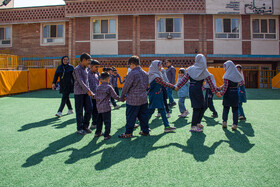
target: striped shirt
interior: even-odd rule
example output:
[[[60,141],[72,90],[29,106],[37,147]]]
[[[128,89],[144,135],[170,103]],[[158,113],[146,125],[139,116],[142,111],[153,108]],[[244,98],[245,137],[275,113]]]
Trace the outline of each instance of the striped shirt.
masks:
[[[171,89],[174,89],[175,87],[175,86],[165,81],[161,78],[160,77],[156,77],[155,79],[156,83],[157,83],[165,87],[167,87]]]
[[[127,97],[126,103],[129,105],[135,106],[139,106],[147,103],[147,91],[149,83],[148,75],[141,67],[137,67],[133,69],[132,69],[130,73],[128,74],[122,90],[121,99],[123,102],[124,100],[124,98]]]
[[[96,95],[95,93],[94,99],[96,99],[96,105],[98,112],[99,113],[103,113],[111,111],[110,100],[111,97],[117,100],[120,100],[120,97],[117,95],[112,86],[105,82],[103,82],[97,87],[96,91]]]
[[[179,89],[185,85],[188,81],[190,78],[189,74],[187,73],[188,74],[184,75],[180,82],[179,82],[177,86]],[[214,85],[212,81],[210,76],[208,77],[204,80],[208,83],[213,94],[216,94],[217,92],[217,90]]]
[[[224,79],[224,86],[223,84],[220,88],[221,90],[220,94],[221,92],[221,95],[224,95],[228,88],[228,79]]]
[[[82,65],[80,64],[74,69],[73,73],[74,83],[74,95],[87,94],[89,90],[90,92],[88,77],[88,72],[87,68],[82,67]]]

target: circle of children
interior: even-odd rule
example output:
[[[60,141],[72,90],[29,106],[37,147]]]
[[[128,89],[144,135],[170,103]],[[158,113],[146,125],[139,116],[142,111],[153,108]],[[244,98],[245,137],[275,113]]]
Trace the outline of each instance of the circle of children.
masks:
[[[175,86],[175,68],[171,65],[171,61],[167,59],[167,77],[161,60],[156,60],[152,61],[147,74],[140,66],[140,60],[138,56],[132,56],[128,61],[129,68],[126,79],[122,82],[120,77],[117,73],[116,69],[103,68],[103,71],[100,75],[98,71],[100,64],[97,60],[92,60],[90,54],[84,53],[80,57],[80,62],[78,66],[74,68],[69,62],[69,58],[66,56],[62,57],[62,64],[57,68],[53,82],[53,89],[55,89],[57,81],[60,76],[60,93],[62,93],[62,98],[60,107],[56,116],[61,117],[64,106],[67,105],[69,110],[67,114],[72,114],[73,110],[69,98],[69,94],[74,92],[76,118],[77,122],[77,133],[83,135],[91,133],[92,129],[96,128],[95,137],[104,136],[104,140],[110,139],[111,119],[111,110],[110,99],[115,108],[119,108],[114,99],[124,102],[126,101],[126,131],[122,134],[118,135],[119,138],[132,138],[134,129],[140,125],[140,135],[146,136],[150,136],[149,120],[157,108],[158,110],[157,117],[161,116],[164,124],[164,132],[173,132],[177,128],[170,126],[167,117],[170,117],[169,111],[169,107],[176,105],[172,97],[172,90],[178,90],[180,117],[185,117],[189,114],[184,105],[186,97],[189,96],[191,101],[191,106],[193,109],[191,127],[190,132],[202,132],[204,127],[201,122],[203,116],[208,107],[213,113],[212,117],[216,118],[218,115],[213,105],[213,97],[214,93],[218,97],[223,97],[223,104],[222,127],[227,128],[228,115],[230,107],[232,108],[233,118],[232,130],[236,130],[238,125],[238,120],[246,120],[242,107],[242,102],[246,102],[246,94],[244,84],[244,76],[240,65],[235,66],[233,62],[229,60],[224,63],[225,73],[223,77],[224,85],[217,89],[214,76],[208,72],[206,59],[204,55],[200,54],[196,55],[194,65],[189,67],[185,71],[184,67],[180,69],[177,83]],[[121,95],[119,96],[117,81],[118,77],[121,84],[124,83]],[[103,135],[102,131],[103,122],[105,126],[105,131]],[[170,105],[167,105],[167,96],[169,96]],[[203,94],[203,90],[207,90],[204,98]],[[91,117],[93,124],[89,127]],[[173,72],[174,76],[170,76],[170,72]],[[136,124],[136,120],[139,120],[139,125]],[[203,81],[207,81],[204,86]]]

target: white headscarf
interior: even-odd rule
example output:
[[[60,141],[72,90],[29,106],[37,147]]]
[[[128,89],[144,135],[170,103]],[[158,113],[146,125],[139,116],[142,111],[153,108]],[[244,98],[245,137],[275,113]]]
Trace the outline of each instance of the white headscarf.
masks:
[[[159,66],[163,63],[159,60],[154,60],[153,62],[152,60],[151,66],[150,64],[148,75],[149,73],[149,83],[151,83],[154,79],[158,77],[163,78],[162,74],[159,70]]]
[[[211,79],[214,86],[217,87],[216,84],[215,79],[213,75],[214,74],[210,74]],[[209,84],[207,83],[209,82],[205,82],[204,88],[210,88]]]
[[[195,58],[195,64],[187,69],[187,71],[191,78],[198,81],[202,80],[210,76],[210,74],[207,69],[207,65],[205,56],[202,54],[198,54]]]
[[[225,66],[226,71],[223,77],[223,79],[227,79],[233,82],[239,83],[240,82],[243,80],[242,76],[237,69],[232,61],[229,60],[224,63],[224,68]]]
[[[167,77],[166,72],[164,68],[162,68],[161,71],[163,78],[163,79],[165,82],[169,82],[168,78]]]
[[[243,70],[242,66],[239,64],[235,66],[237,67],[235,68],[240,67],[241,71],[240,73],[242,77],[243,80],[243,84],[245,84],[245,82]]]

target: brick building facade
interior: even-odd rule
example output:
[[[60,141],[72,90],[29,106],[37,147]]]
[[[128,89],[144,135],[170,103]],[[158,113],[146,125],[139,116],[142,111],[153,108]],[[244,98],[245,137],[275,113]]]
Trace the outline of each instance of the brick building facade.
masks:
[[[249,7],[251,0],[152,0],[65,0],[64,6],[0,9],[0,49],[21,56],[31,56],[60,57],[68,54],[72,59],[77,58],[83,52],[87,52],[105,64],[113,64],[117,66],[126,66],[126,59],[133,54],[139,55],[146,67],[152,59],[172,59],[176,66],[186,67],[192,64],[196,53],[206,54],[209,66],[218,67],[226,60],[230,59],[245,66],[261,69],[277,69],[280,65],[280,2],[273,0],[253,0],[255,8],[263,6],[272,12],[254,12],[253,6]]]

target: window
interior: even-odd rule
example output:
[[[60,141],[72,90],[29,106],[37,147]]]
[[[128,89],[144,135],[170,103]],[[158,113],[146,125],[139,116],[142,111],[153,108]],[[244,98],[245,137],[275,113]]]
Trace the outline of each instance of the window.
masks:
[[[253,38],[260,39],[276,39],[276,20],[274,19],[253,19],[252,22]]]
[[[11,27],[8,27],[0,26],[0,46],[11,46]]]
[[[180,18],[159,18],[157,22],[158,32],[158,38],[167,38],[171,39],[172,38],[181,38],[182,36],[182,19]]]
[[[60,23],[58,24],[45,24],[41,27],[43,27],[43,34],[42,43],[45,44],[63,44],[65,43],[64,30],[64,24]]]
[[[215,37],[218,38],[239,38],[239,19],[235,18],[218,18],[216,19],[215,20]]]
[[[116,30],[117,24],[116,19],[94,19],[93,22],[93,39],[116,39]]]

